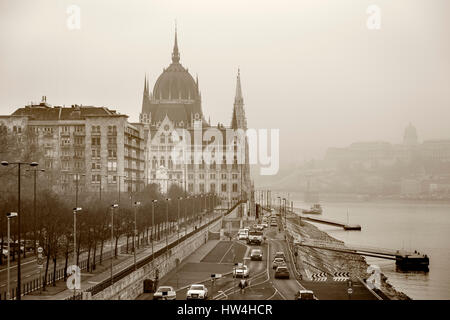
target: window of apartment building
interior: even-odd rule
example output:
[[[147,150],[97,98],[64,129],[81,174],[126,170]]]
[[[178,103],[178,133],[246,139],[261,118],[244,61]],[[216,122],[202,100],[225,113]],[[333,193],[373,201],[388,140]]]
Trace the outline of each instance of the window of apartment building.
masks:
[[[61,145],[65,146],[70,145],[71,141],[71,139],[69,138],[65,138],[61,139]]]
[[[238,180],[238,174],[234,173],[232,175],[232,179],[236,180],[237,178]]]
[[[158,162],[155,156],[153,156],[152,161],[152,167],[155,168],[158,166]]]
[[[200,185],[199,183],[200,192],[205,192],[205,186],[202,182]]]
[[[91,129],[91,133],[98,134],[102,131],[100,131],[100,126],[92,126]]]
[[[71,154],[70,150],[62,150],[62,156],[69,157],[71,156]]]
[[[192,174],[188,174],[188,178],[189,180],[193,180],[194,179],[194,175]]]
[[[68,161],[62,161],[61,164],[63,170],[68,170],[70,166],[70,162]]]
[[[84,162],[76,161],[75,164],[75,168],[77,169],[84,170]]]
[[[100,146],[100,137],[92,137],[91,140],[92,138],[92,143],[91,141],[92,146]]]
[[[74,140],[74,144],[77,145],[83,145],[85,140],[84,137],[75,137]]]
[[[234,183],[232,185],[232,192],[238,192],[238,184]]]
[[[216,179],[216,175],[214,174],[210,174],[210,179]]]
[[[99,162],[92,162],[92,170],[100,170],[101,168],[101,163]]]
[[[75,126],[75,132],[84,132],[84,126]]]
[[[215,193],[216,189],[215,191],[216,187],[214,183],[213,183],[211,184],[210,185],[210,192],[211,192]]]
[[[227,184],[222,184],[221,186],[221,190],[222,192],[226,192],[227,190]]]
[[[164,156],[161,156],[160,161],[160,166],[165,166],[165,160]]]
[[[108,152],[108,157],[111,158],[116,158],[117,156],[117,150],[115,149],[109,149]]]
[[[222,173],[221,176],[222,179],[227,179],[227,174],[226,173]]]
[[[116,171],[117,169],[117,162],[115,161],[108,161],[108,171]]]
[[[214,162],[210,165],[210,169],[215,170],[216,168],[216,163]]]
[[[135,169],[136,171],[137,167],[136,161],[132,161],[132,169]]]
[[[108,183],[113,184],[117,183],[117,177],[114,175],[108,175]]]
[[[116,133],[117,131],[117,127],[114,125],[110,126],[108,126],[108,133]]]
[[[92,183],[100,183],[100,175],[94,174],[96,175],[92,175]]]
[[[108,137],[108,144],[111,145],[116,145],[117,143],[117,137],[113,136],[114,137]]]
[[[203,159],[202,160],[199,166],[199,169],[202,170],[205,168],[205,163]]]
[[[63,133],[69,133],[70,131],[70,127],[68,126],[62,126],[61,129]]]
[[[173,161],[171,157],[172,156],[169,156],[168,161],[168,167],[169,169],[173,169]]]
[[[204,174],[202,173],[200,174],[199,175],[199,179],[203,180],[204,178]]]
[[[100,158],[100,149],[92,149],[92,157],[93,159],[98,158]]]
[[[53,164],[52,160],[45,160],[45,168],[47,169],[51,169],[53,168]]]
[[[54,152],[54,150],[49,148],[46,148],[45,151],[45,156],[48,157],[52,157]]]
[[[188,186],[188,190],[189,192],[193,192],[194,191],[194,187],[193,183],[189,183]]]

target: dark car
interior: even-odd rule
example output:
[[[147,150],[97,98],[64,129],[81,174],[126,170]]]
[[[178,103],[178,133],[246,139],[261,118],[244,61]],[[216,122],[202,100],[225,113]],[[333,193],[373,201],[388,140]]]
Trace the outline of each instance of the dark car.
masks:
[[[262,251],[259,249],[253,249],[251,252],[250,256],[251,260],[262,260],[263,256]]]
[[[288,268],[285,266],[278,266],[275,272],[275,278],[285,278],[289,279],[290,275]]]

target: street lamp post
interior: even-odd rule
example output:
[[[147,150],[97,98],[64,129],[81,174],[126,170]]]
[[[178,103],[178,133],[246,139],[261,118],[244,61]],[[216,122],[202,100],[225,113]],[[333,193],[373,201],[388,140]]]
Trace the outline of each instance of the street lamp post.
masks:
[[[76,266],[77,264],[77,252],[76,233],[76,225],[77,227],[76,218],[76,213],[82,210],[82,208],[76,207],[74,208],[73,208],[74,226],[73,225],[74,230],[73,234],[74,242],[73,264],[73,266]],[[76,280],[74,286],[74,299],[76,295]],[[73,271],[76,272],[76,270]]]
[[[140,207],[140,202],[135,202],[134,205],[134,225],[133,242],[134,262],[134,266],[135,270],[137,269],[136,258],[136,244],[137,228],[137,210],[139,205]]]
[[[36,190],[37,176],[37,172],[45,172],[45,169],[39,169],[41,170],[34,169],[32,170],[26,170],[28,171],[32,171],[34,174],[34,180],[33,199],[33,218],[34,230],[33,234],[34,240],[34,252],[36,255],[37,251],[37,226],[36,207]]]
[[[117,204],[112,204],[111,207],[111,234],[110,253],[110,275],[111,285],[113,285],[113,260],[114,254],[113,249],[114,225],[114,209],[119,207],[119,205]]]
[[[169,214],[168,216],[169,210],[169,204],[170,198],[166,198],[166,263],[168,259],[168,232],[167,228],[169,223]]]
[[[7,259],[7,293],[6,299],[9,300],[10,300],[10,219],[18,216],[19,215],[15,212],[9,212],[11,213],[7,213],[7,242],[8,240],[7,248],[8,252]]]
[[[284,214],[285,226],[286,224],[286,198],[283,198],[284,204],[284,209],[283,207]]]
[[[152,200],[152,236],[151,240],[152,252],[152,265],[154,262],[154,241],[155,231],[154,214],[154,204],[158,201],[156,200]]]
[[[180,226],[179,228],[180,220],[180,200],[184,199],[182,197],[178,197],[178,206],[177,223],[177,231],[178,235],[177,246],[179,243],[179,236],[180,238],[179,232]]]
[[[16,164],[18,169],[18,195],[17,226],[18,241],[19,251],[17,263],[17,300],[21,300],[21,257],[20,253],[21,243],[21,222],[20,218],[21,214],[21,202],[20,198],[21,190],[21,165],[28,165],[32,167],[38,166],[38,162],[21,162],[19,161],[10,163],[7,161],[3,161],[0,163],[4,166],[12,165]]]

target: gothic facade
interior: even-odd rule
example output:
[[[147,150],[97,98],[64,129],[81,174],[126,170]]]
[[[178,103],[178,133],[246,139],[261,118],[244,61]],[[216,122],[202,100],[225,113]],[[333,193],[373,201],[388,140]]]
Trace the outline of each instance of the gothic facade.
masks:
[[[181,65],[176,30],[172,58],[172,62],[157,79],[151,92],[147,77],[145,79],[140,123],[144,133],[146,149],[146,180],[150,183],[158,183],[163,191],[167,189],[170,184],[176,184],[190,194],[209,193],[214,193],[229,201],[236,200],[242,198],[250,200],[252,187],[248,155],[248,145],[246,136],[247,124],[239,70],[237,75],[236,92],[231,121],[228,126],[221,124],[214,126],[207,120],[203,110],[198,78],[194,79],[186,68]]]

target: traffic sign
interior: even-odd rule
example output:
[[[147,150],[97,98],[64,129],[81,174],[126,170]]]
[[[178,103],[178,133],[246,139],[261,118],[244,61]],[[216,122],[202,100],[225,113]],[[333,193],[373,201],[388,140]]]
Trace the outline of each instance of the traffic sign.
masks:
[[[348,293],[350,296],[353,292],[353,289],[352,288],[348,288]]]
[[[43,252],[43,248],[42,247],[38,247],[37,250],[38,253],[42,253]]]

